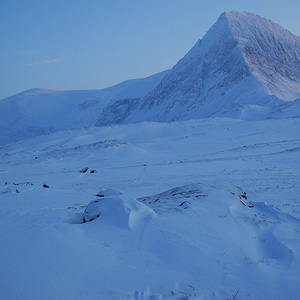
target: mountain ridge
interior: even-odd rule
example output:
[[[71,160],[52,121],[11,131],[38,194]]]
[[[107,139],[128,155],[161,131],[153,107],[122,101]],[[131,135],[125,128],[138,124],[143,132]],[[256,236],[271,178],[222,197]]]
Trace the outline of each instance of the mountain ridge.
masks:
[[[0,101],[0,112],[1,116],[0,123],[0,145],[11,142],[57,131],[76,128],[94,126],[103,108],[107,105],[121,98],[141,96],[153,89],[168,72],[168,70],[150,76],[145,78],[128,80],[114,86],[99,90],[54,90],[37,88],[28,90],[4,99]]]
[[[224,116],[238,118],[262,118],[261,111],[270,112],[270,107],[282,104],[280,100],[294,100],[300,97],[300,59],[300,38],[287,31],[278,24],[250,13],[235,11],[229,11],[223,13],[205,35],[172,69],[156,88],[141,99],[131,99],[121,100],[112,105],[105,108],[98,122],[99,126],[120,122],[127,123],[142,121],[161,121],[166,122],[197,118],[216,116]],[[265,54],[264,49],[274,48],[278,49]],[[289,60],[289,55],[294,59],[285,67],[285,62]],[[269,64],[266,68],[262,60],[268,60]],[[281,49],[284,49],[282,61],[280,57]],[[251,52],[251,48],[256,48],[260,49]],[[261,106],[258,110],[252,105]],[[288,32],[287,38],[282,36]],[[282,65],[282,70],[277,66]],[[245,115],[245,109],[249,111]]]

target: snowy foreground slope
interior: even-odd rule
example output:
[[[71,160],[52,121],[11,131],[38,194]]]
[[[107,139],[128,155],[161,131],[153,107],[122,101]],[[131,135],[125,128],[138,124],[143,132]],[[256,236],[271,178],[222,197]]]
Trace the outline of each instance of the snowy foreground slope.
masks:
[[[106,107],[99,119],[98,124],[102,125],[116,123],[130,123],[138,121],[175,121],[215,116],[230,117],[249,120],[268,118],[285,101],[297,100],[300,96],[300,37],[294,35],[277,24],[271,21],[250,13],[239,11],[229,11],[222,14],[217,21],[206,34],[172,69],[155,89],[147,95],[141,98],[120,100]]]
[[[117,100],[128,97],[140,97],[145,95],[153,89],[169,71],[165,71],[142,79],[128,80],[114,86],[100,90],[87,90],[59,91],[44,89],[34,89],[23,92],[0,101],[0,145],[10,142],[62,130],[91,126],[95,125],[102,111],[105,106],[112,103]]]
[[[300,299],[300,187],[300,124],[299,119],[244,121],[217,118],[170,123],[144,123],[63,131],[26,140],[0,147],[0,287],[1,299],[11,300],[54,299],[74,300],[95,299],[149,300],[166,299],[212,300],[239,299],[263,300]],[[104,189],[117,189],[124,192],[118,194]]]

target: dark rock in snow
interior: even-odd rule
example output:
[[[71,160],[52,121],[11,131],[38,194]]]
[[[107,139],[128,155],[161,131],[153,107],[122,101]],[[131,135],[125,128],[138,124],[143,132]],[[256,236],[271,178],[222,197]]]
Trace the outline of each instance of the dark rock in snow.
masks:
[[[124,194],[123,191],[117,189],[111,188],[107,188],[109,189],[103,189],[98,192],[96,196],[99,197],[105,197],[120,196]]]
[[[80,172],[81,173],[86,173],[87,172],[89,168],[87,167],[83,168]]]

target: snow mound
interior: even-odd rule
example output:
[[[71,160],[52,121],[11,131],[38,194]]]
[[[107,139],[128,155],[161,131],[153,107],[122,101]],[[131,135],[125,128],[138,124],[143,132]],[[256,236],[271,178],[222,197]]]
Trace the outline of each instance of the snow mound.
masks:
[[[136,201],[126,201],[122,199],[117,197],[113,197],[112,194],[121,191],[110,189],[106,190],[110,196],[99,199],[94,200],[90,202],[84,210],[82,223],[90,222],[95,220],[99,218],[99,223],[117,227],[133,229],[146,221],[153,215],[153,211],[146,206]]]

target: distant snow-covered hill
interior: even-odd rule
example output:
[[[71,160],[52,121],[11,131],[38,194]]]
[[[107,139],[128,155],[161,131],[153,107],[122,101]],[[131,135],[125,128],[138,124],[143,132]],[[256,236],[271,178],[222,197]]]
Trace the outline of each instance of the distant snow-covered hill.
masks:
[[[128,80],[114,86],[105,89],[97,90],[87,90],[59,91],[44,89],[32,89],[7,98],[0,101],[0,145],[18,140],[61,130],[91,126],[95,125],[104,107],[119,99],[130,97],[140,97],[145,95],[155,87],[169,71],[165,71],[142,79]]]
[[[139,121],[171,121],[216,116],[222,116],[246,119],[258,119],[263,118],[270,114],[277,105],[281,105],[283,100],[287,101],[296,99],[300,97],[300,38],[294,35],[277,24],[254,14],[238,11],[230,11],[222,14],[216,23],[207,33],[173,68],[157,87],[150,93],[143,98],[120,100],[104,109],[103,113],[98,122],[99,125],[123,122],[128,123]]]

